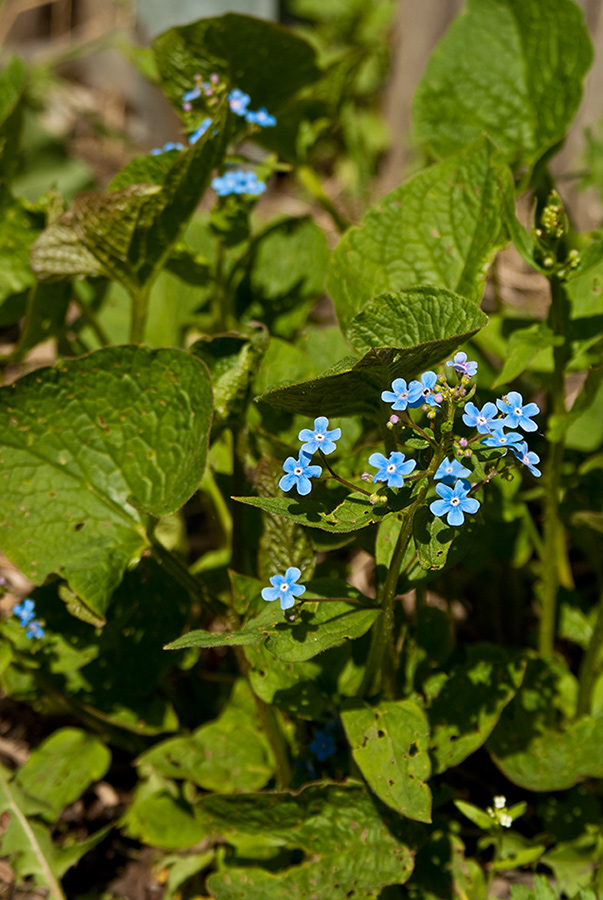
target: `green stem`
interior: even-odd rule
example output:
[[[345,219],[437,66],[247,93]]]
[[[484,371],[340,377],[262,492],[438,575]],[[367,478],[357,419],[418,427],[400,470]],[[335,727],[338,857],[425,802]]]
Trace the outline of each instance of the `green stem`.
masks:
[[[130,343],[139,344],[143,343],[149,308],[150,290],[151,285],[147,284],[137,292],[130,291],[131,305]]]
[[[79,308],[84,322],[92,329],[102,347],[110,346],[112,342],[109,337],[86,302],[82,298],[78,296],[76,291],[72,291],[72,298]]]
[[[336,227],[340,233],[344,233],[351,225],[338,211],[331,200],[326,193],[320,180],[314,170],[308,166],[304,165],[297,168],[296,173],[303,186],[310,192],[320,205],[331,217]]]
[[[244,651],[243,647],[234,647],[235,653],[239,667],[248,683],[254,698],[261,723],[274,755],[276,768],[276,787],[281,790],[287,788],[291,781],[291,771],[287,744],[275,711],[256,694],[249,677],[250,666]]]
[[[203,586],[172,553],[154,538],[150,535],[151,547],[152,551],[158,563],[163,566],[176,581],[188,592],[192,599],[200,604],[211,615],[222,619],[226,618],[226,611],[223,605],[208,595]]]
[[[245,532],[245,521],[246,509],[242,504],[232,500],[230,510],[232,521],[232,550],[231,565],[234,571],[242,573],[245,571],[246,559],[245,549],[248,545]],[[242,496],[248,489],[245,467],[246,435],[245,429],[234,426],[231,430],[232,440],[232,484],[233,496]]]
[[[335,472],[326,458],[323,452],[319,448],[319,453],[327,469],[330,473],[332,477],[336,479],[340,483],[349,488],[353,491],[362,493],[372,498],[373,493],[344,479]]]
[[[212,300],[214,325],[218,331],[226,331],[229,326],[229,311],[227,302],[228,294],[226,287],[224,268],[225,260],[225,247],[218,239],[216,251],[215,272],[215,286]]]
[[[550,444],[549,454],[544,474],[544,487],[543,562],[540,594],[541,612],[538,642],[539,653],[545,657],[553,652],[554,645],[557,599],[560,577],[558,558],[558,549],[564,535],[560,533],[559,509],[561,476],[564,452],[564,437]],[[565,341],[553,347],[554,367],[551,394],[551,412],[558,417],[563,417],[565,413],[565,375],[566,349]],[[554,276],[550,279],[551,289],[551,323],[554,334],[560,337],[565,337],[565,312],[566,300],[563,284]]]
[[[579,686],[577,704],[577,717],[590,713],[592,693],[603,650],[603,591],[599,601],[596,621],[588,647],[583,657],[579,673]]]

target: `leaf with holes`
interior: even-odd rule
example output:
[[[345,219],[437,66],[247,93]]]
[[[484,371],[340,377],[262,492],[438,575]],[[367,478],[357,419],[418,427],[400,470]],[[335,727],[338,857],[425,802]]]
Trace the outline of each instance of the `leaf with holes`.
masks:
[[[495,254],[507,242],[501,185],[507,168],[501,162],[499,152],[489,140],[481,139],[440,163],[418,174],[388,194],[365,215],[360,225],[346,231],[335,251],[326,287],[334,300],[341,328],[346,332],[351,322],[373,298],[387,291],[398,291],[422,284],[448,289],[476,302],[481,299],[488,267]]]
[[[288,900],[293,896],[305,900],[318,896],[338,900],[352,897],[364,900],[376,900],[385,884],[404,884],[412,872],[413,858],[408,843],[418,838],[385,809],[377,810],[365,787],[355,782],[344,784],[312,784],[296,794],[285,792],[269,792],[261,794],[241,794],[231,797],[217,795],[202,797],[196,807],[197,814],[204,823],[206,832],[235,845],[251,840],[261,840],[264,846],[285,848],[303,853],[302,861],[291,864],[287,853],[278,858],[282,868],[228,866],[210,876],[209,885],[212,895],[221,900]]]
[[[159,516],[178,510],[197,487],[204,471],[212,412],[212,394],[209,376],[202,362],[179,350],[158,350],[130,346],[104,349],[82,358],[63,361],[54,368],[41,369],[0,390],[0,466],[3,488],[0,498],[0,544],[4,553],[35,583],[40,585],[51,572],[63,576],[85,605],[102,620],[112,591],[118,586],[126,567],[137,561],[148,544],[143,513]]]
[[[550,148],[562,140],[580,102],[583,79],[592,61],[592,49],[581,10],[572,0],[557,0],[547,5],[545,17],[540,0],[469,0],[465,14],[457,18],[432,55],[414,97],[413,116],[416,137],[442,157],[449,155],[484,133],[488,134],[515,168],[533,164]]]
[[[413,701],[385,702],[376,707],[362,706],[342,711],[342,720],[352,751],[353,757],[372,790],[388,805],[404,816],[424,822],[431,822],[431,793],[427,783],[431,770],[429,758],[429,725],[424,713]]]

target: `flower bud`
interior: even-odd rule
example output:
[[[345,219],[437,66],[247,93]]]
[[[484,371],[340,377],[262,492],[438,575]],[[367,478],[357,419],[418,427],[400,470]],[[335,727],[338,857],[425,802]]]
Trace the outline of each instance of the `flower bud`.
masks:
[[[365,482],[370,482],[372,477],[371,473],[365,472],[363,472],[361,476],[361,480]]]

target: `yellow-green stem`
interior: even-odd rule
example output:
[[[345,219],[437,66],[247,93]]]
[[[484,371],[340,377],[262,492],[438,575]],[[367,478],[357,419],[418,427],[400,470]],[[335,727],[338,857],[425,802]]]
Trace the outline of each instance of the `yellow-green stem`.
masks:
[[[143,343],[148,315],[150,294],[150,283],[139,290],[139,291],[130,291],[131,307],[130,343],[139,344]]]
[[[314,197],[320,205],[331,217],[336,227],[340,233],[343,233],[349,228],[350,224],[338,211],[331,200],[326,193],[319,178],[312,168],[308,166],[299,166],[296,171],[298,177],[303,185]]]
[[[603,591],[599,601],[596,621],[590,641],[581,663],[579,675],[579,687],[577,705],[577,716],[587,715],[591,708],[592,693],[597,673],[603,654]]]

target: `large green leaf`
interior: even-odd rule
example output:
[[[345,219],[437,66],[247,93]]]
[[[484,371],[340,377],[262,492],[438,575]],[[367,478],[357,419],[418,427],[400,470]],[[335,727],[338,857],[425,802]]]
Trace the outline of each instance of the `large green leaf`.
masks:
[[[182,351],[132,347],[104,348],[80,359],[62,361],[57,367],[39,370],[0,390],[0,465],[4,481],[0,504],[0,540],[3,551],[35,583],[40,585],[51,572],[63,575],[84,604],[102,619],[111,593],[119,583],[126,567],[138,559],[148,544],[142,511],[158,516],[177,511],[194,491],[204,471],[212,409],[211,385],[205,365]]]
[[[103,276],[119,282],[131,293],[137,293],[152,281],[181,235],[208,184],[213,169],[220,164],[224,154],[227,137],[223,112],[217,115],[211,128],[191,147],[177,156],[161,183],[138,183],[113,191],[78,195],[74,202],[73,208],[56,219],[42,234],[32,248],[31,260],[34,271],[42,281],[85,276]]]
[[[412,872],[412,853],[400,837],[400,825],[376,808],[365,788],[353,782],[345,785],[313,784],[297,794],[275,793],[239,795],[231,798],[218,795],[202,798],[197,809],[209,832],[236,844],[238,839],[260,839],[268,846],[302,850],[305,858],[299,863],[277,871],[256,867],[229,867],[209,877],[208,886],[217,900],[288,900],[293,896],[302,900],[344,900],[349,897],[376,900],[385,884],[404,884]]]
[[[164,89],[177,110],[182,109],[182,95],[194,86],[196,74],[207,80],[214,72],[231,88],[238,88],[250,95],[252,109],[262,106],[273,112],[300,89],[318,77],[314,50],[306,41],[280,26],[255,18],[231,13],[219,17],[202,19],[185,26],[173,28],[160,35],[153,41],[153,51]]]
[[[156,745],[139,758],[138,763],[142,771],[149,767],[154,771],[166,777],[190,780],[205,790],[229,793],[237,791],[253,791],[264,787],[274,773],[274,763],[269,743],[262,731],[253,696],[246,682],[241,680],[236,683],[229,701],[220,716],[213,722],[203,725],[188,736],[172,738]]]
[[[536,791],[554,791],[568,789],[586,777],[603,778],[603,719],[587,715],[568,723],[555,714],[555,708],[562,696],[563,681],[568,675],[552,660],[533,660],[529,662],[523,684],[517,695],[504,711],[487,744],[487,748],[496,764],[510,781],[526,789]]]
[[[551,147],[562,139],[578,107],[582,94],[582,80],[591,63],[592,50],[580,8],[571,0],[550,0],[544,9],[540,0],[468,0],[466,12],[458,17],[430,58],[425,74],[415,93],[413,116],[416,137],[441,157],[454,152],[485,132],[494,140],[514,167],[533,164]]]
[[[56,731],[33,751],[31,755],[15,776],[14,783],[19,786],[26,801],[22,807],[27,814],[38,814],[51,824],[56,821],[64,807],[78,799],[92,782],[99,780],[104,776],[110,764],[111,756],[105,745],[95,736],[76,728],[63,728]]]
[[[431,822],[431,793],[427,783],[431,770],[429,755],[429,726],[423,711],[411,700],[382,703],[378,706],[372,707],[364,705],[342,711],[342,721],[350,743],[354,759],[370,786],[385,803],[406,817],[425,822]]]
[[[514,697],[523,677],[526,660],[511,657],[501,649],[485,645],[472,647],[468,661],[454,666],[449,675],[437,674],[423,684],[427,700],[426,713],[428,717],[431,731],[430,750],[435,774],[439,773],[458,764],[485,743],[497,723],[504,708]]]
[[[26,69],[22,60],[14,56],[0,75],[0,179],[9,181],[12,176],[19,158],[19,147],[21,136],[21,131],[23,107],[22,99],[26,84]]]
[[[351,321],[375,296],[387,291],[397,291],[422,283],[449,289],[478,302],[481,297],[489,264],[497,250],[506,243],[501,186],[505,166],[501,162],[499,153],[489,140],[481,139],[443,162],[420,173],[387,195],[365,215],[360,226],[352,228],[344,235],[335,252],[326,286],[335,302],[337,314],[342,327],[346,332]]]
[[[370,301],[350,322],[347,329],[348,340],[359,352],[366,352],[375,347],[416,348],[428,344],[433,352],[440,351],[440,359],[446,355],[453,342],[455,347],[464,342],[487,323],[487,317],[474,303],[446,289],[424,285],[396,292],[387,292]]]

